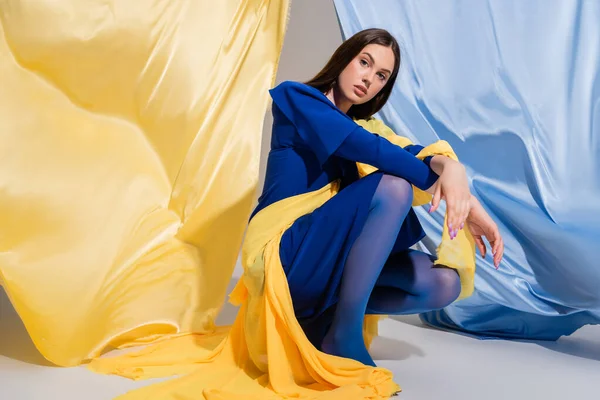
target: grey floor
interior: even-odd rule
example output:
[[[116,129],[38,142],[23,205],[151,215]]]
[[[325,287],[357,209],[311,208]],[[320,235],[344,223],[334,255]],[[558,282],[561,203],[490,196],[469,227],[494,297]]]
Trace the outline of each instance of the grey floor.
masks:
[[[415,316],[387,319],[381,325],[381,336],[374,342],[372,353],[378,364],[392,370],[403,389],[400,399],[413,400],[444,399],[455,400],[529,400],[600,399],[597,380],[600,376],[600,326],[586,327],[571,336],[552,343],[501,341],[483,341],[456,334],[439,331],[423,326]],[[135,382],[118,377],[97,375],[82,367],[64,369],[48,365],[36,350],[3,291],[0,288],[0,400],[27,400],[50,399],[73,400],[107,400],[132,389],[147,385],[149,381]],[[235,309],[227,305],[219,319],[218,323],[230,323],[235,315]]]

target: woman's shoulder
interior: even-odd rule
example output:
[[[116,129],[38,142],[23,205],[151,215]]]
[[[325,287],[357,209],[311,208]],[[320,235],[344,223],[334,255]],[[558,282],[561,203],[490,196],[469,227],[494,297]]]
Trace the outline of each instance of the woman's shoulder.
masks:
[[[306,90],[315,89],[310,86],[298,81],[287,80],[282,82],[277,85],[272,89],[270,90],[289,90],[293,89],[300,90]]]
[[[321,100],[326,96],[315,88],[306,84],[301,82],[288,80],[280,83],[269,91],[272,97],[275,97],[279,95],[309,97]]]

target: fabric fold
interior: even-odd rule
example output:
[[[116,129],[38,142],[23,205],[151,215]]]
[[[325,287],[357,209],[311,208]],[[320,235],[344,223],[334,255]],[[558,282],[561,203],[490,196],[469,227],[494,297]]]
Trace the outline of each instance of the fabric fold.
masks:
[[[338,193],[340,184],[336,181],[319,190],[281,200],[263,209],[250,221],[242,251],[244,273],[231,294],[230,301],[241,308],[229,332],[226,327],[216,336],[194,335],[151,346],[143,351],[118,357],[94,360],[89,367],[96,371],[136,378],[156,377],[156,370],[168,375],[193,370],[183,377],[122,396],[126,400],[175,398],[199,392],[201,388],[205,391],[205,399],[215,396],[220,399],[233,399],[243,395],[252,398],[344,399],[349,398],[386,399],[400,390],[389,370],[366,366],[356,361],[333,356],[320,352],[307,339],[295,316],[291,297],[279,255],[280,240],[284,232],[298,218],[315,210]],[[438,262],[458,270],[463,286],[461,296],[466,297],[473,291],[474,257],[474,245],[468,229],[453,240],[447,234],[441,242]],[[411,145],[406,138],[388,136],[382,131],[385,125],[375,121],[357,121],[373,133],[379,134],[400,145]],[[448,143],[436,143],[423,148],[418,156],[422,159],[435,153],[455,157]],[[377,324],[383,316],[369,316],[365,317],[364,332],[365,343],[369,345],[377,334]],[[414,205],[420,205],[429,200],[426,193],[421,193]],[[367,173],[370,167],[362,164],[361,169]],[[214,346],[221,337],[221,344]]]

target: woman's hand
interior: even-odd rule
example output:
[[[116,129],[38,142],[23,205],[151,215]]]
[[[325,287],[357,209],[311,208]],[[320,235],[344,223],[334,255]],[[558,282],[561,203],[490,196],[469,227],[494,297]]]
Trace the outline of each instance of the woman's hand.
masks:
[[[485,258],[486,254],[486,245],[483,240],[484,235],[492,247],[493,259],[495,267],[497,270],[502,259],[504,250],[504,243],[497,226],[481,205],[477,199],[472,196],[471,199],[471,210],[468,216],[467,221],[471,234],[473,235],[482,257]]]
[[[436,184],[432,187],[433,195],[432,206],[429,213],[431,213],[437,210],[441,199],[446,200],[447,210],[447,218],[451,239],[457,236],[458,230],[463,228],[471,207],[471,196],[465,167],[461,164],[445,156],[435,156],[431,161],[431,168],[440,176]]]

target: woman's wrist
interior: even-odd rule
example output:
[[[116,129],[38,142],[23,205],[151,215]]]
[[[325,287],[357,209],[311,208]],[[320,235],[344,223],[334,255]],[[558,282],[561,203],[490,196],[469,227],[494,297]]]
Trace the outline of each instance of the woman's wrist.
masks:
[[[471,194],[470,197],[469,204],[471,209],[478,205],[479,204],[478,200],[475,196]]]
[[[430,165],[431,169],[438,175],[442,175],[443,172],[446,167],[453,164],[460,164],[448,157],[441,155],[435,155],[431,160]]]
[[[441,175],[443,171],[445,160],[443,160],[447,157],[436,155],[431,158],[430,164],[430,168],[438,175]]]

